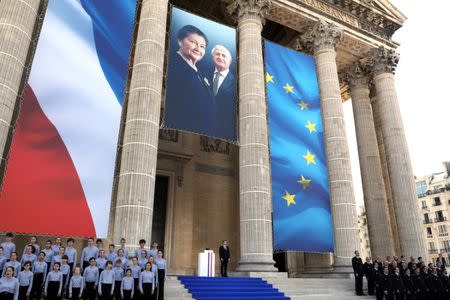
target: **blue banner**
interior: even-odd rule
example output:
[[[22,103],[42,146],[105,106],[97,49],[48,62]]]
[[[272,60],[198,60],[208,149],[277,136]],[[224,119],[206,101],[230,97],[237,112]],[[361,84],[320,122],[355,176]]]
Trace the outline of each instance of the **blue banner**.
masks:
[[[174,7],[171,16],[170,39],[166,97],[163,126],[210,136],[236,142],[237,138],[236,129],[237,86],[236,65],[237,60],[236,41],[236,29],[226,26],[189,13]]]
[[[269,115],[270,141],[270,152],[272,179],[274,246],[275,250],[294,250],[310,252],[333,252],[333,230],[328,183],[319,94],[314,58],[310,56],[288,49],[265,40],[266,81]]]

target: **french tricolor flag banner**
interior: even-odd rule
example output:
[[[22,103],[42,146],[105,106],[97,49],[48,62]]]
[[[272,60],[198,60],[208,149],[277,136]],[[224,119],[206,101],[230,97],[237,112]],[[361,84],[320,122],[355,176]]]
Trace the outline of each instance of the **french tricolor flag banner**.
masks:
[[[39,39],[24,100],[13,140],[4,186],[0,199],[1,214],[0,231],[85,237],[91,236],[106,237],[107,232],[115,162],[123,98],[126,82],[131,42],[133,34],[136,0],[50,0],[48,6]]]

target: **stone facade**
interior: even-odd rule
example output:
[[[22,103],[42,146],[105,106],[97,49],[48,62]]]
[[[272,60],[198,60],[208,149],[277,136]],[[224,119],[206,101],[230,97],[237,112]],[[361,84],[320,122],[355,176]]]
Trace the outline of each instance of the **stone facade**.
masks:
[[[415,222],[420,218],[410,161],[394,87],[395,49],[398,45],[390,38],[406,18],[386,0],[355,1],[317,0],[286,1],[276,0],[226,0],[220,1],[198,0],[139,0],[136,39],[134,43],[121,130],[110,217],[109,240],[116,243],[124,236],[130,248],[134,248],[140,238],[152,240],[152,219],[154,215],[155,186],[158,175],[168,179],[164,243],[169,272],[173,274],[193,274],[197,265],[197,253],[206,248],[216,249],[224,238],[230,242],[232,252],[230,269],[246,272],[269,272],[277,270],[273,267],[272,206],[262,41],[262,36],[279,43],[315,55],[321,100],[334,230],[335,254],[286,253],[287,271],[294,276],[304,272],[350,271],[350,259],[360,243],[348,147],[341,102],[353,98],[367,213],[368,231],[374,247],[381,253],[397,252],[418,255],[426,251],[421,226],[401,226]],[[169,3],[192,12],[237,28],[239,56],[239,145],[192,134],[160,128],[160,114],[163,108],[167,45],[166,36]],[[5,163],[15,124],[14,114],[18,114],[30,49],[34,49],[32,34],[38,31],[38,15],[45,5],[46,0],[0,0],[0,7],[0,64],[0,152]],[[377,238],[384,232],[389,236],[386,246]],[[369,98],[369,80],[374,87],[376,97]],[[405,165],[407,173],[398,173]]]

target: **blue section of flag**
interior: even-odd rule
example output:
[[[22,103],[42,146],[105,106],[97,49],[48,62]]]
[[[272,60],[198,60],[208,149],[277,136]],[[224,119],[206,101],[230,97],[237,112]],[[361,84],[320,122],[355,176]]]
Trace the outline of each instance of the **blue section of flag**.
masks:
[[[114,92],[120,104],[122,104],[124,93],[128,64],[132,35],[134,23],[136,0],[115,0],[111,1],[99,0],[81,0],[81,4],[92,20],[93,25],[96,48],[100,63],[106,78]]]
[[[311,252],[333,252],[333,231],[328,183],[319,94],[315,65],[313,57],[288,49],[265,40],[266,83],[268,100],[270,137],[270,150],[272,181],[273,209],[274,248],[278,250],[295,250]],[[309,165],[305,157],[309,152],[313,158]],[[293,194],[295,203],[283,199],[286,195],[292,200]],[[299,183],[304,176],[304,185]],[[313,124],[309,130],[306,124]]]

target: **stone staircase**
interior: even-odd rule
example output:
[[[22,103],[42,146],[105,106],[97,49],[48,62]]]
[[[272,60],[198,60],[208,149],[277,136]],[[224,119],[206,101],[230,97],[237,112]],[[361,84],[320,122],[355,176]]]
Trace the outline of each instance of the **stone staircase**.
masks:
[[[292,300],[328,300],[332,299],[343,300],[370,299],[374,300],[376,296],[356,296],[354,289],[354,279],[350,278],[291,278],[269,277],[263,277],[263,279],[270,283],[281,292]],[[364,281],[364,286],[366,289],[366,281]]]
[[[180,300],[195,299],[192,296],[184,286],[177,278],[176,276],[168,276],[165,282],[165,286],[164,299],[167,300]]]

